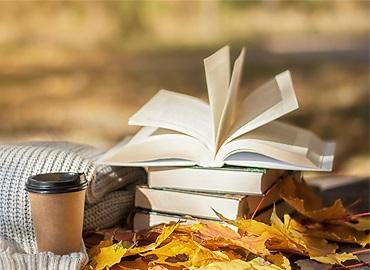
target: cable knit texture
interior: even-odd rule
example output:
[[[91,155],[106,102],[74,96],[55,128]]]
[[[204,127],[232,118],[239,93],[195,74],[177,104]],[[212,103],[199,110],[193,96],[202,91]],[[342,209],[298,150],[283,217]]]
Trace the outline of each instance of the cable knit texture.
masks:
[[[145,171],[137,168],[122,168],[96,164],[95,161],[101,153],[97,150],[89,146],[62,142],[33,142],[24,144],[0,145],[0,269],[50,269],[42,266],[43,262],[47,265],[52,262],[56,264],[51,269],[79,269],[86,259],[86,253],[78,253],[68,256],[57,256],[50,253],[37,253],[36,241],[32,224],[31,210],[28,195],[24,188],[26,181],[30,176],[42,173],[57,172],[84,172],[89,183],[86,198],[84,224],[84,231],[88,231],[115,225],[130,212],[133,206],[134,187],[136,183],[143,183],[145,179]]]

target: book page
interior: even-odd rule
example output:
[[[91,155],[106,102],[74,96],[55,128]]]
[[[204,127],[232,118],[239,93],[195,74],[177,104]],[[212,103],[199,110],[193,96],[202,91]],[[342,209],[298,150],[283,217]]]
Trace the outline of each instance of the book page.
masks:
[[[281,144],[274,143],[268,142],[262,140],[254,139],[243,139],[243,136],[242,136],[221,147],[219,152],[217,154],[216,159],[217,161],[229,159],[227,158],[237,153],[254,153],[262,155],[278,160],[307,167],[318,167],[319,164],[316,164],[311,160],[307,157],[307,150],[303,151],[292,149],[290,151],[280,146]]]
[[[297,127],[283,123],[279,121],[274,121],[245,134],[235,139],[221,147],[217,155],[217,159],[222,159],[227,160],[236,153],[238,158],[239,165],[243,162],[248,165],[252,153],[263,155],[258,157],[259,162],[265,162],[274,168],[281,168],[276,166],[282,162],[293,165],[297,168],[305,169],[310,168],[320,170],[331,170],[332,166],[335,145],[331,143],[326,143],[310,131]],[[241,158],[245,158],[244,162]]]
[[[207,146],[210,150],[214,149],[212,135],[210,106],[208,104],[197,98],[182,94],[165,90],[161,90],[137,112],[128,120],[130,125],[148,126],[157,127],[174,130],[191,136],[197,139]]]
[[[208,94],[212,117],[212,138],[215,145],[216,145],[216,138],[219,129],[220,121],[225,104],[227,98],[230,79],[230,52],[229,46],[225,46],[209,57],[204,59],[204,64],[207,86]]]
[[[290,73],[288,70],[276,76],[273,80],[266,83],[249,94],[242,103],[238,112],[238,116],[233,126],[225,143],[229,142],[237,137],[278,118],[293,110],[297,109],[298,105],[292,83]]]
[[[289,170],[306,171],[331,171],[325,168],[318,168],[314,166],[304,166],[286,162],[266,156],[261,154],[249,152],[240,152],[235,154],[234,154],[229,157],[225,159],[224,163],[228,165],[237,166],[250,166],[262,168],[277,169]]]
[[[163,166],[179,165],[193,165],[204,162],[208,162],[213,158],[207,148],[200,142],[196,139],[190,136],[170,130],[160,129],[154,129],[151,127],[144,127],[129,141],[124,141],[105,154],[104,158],[100,159],[100,163],[107,163],[112,165],[143,166],[143,164],[151,164]],[[177,162],[179,161],[188,161],[186,162]]]
[[[238,92],[242,74],[242,70],[245,54],[245,48],[243,48],[239,56],[235,61],[231,79],[229,87],[227,92],[228,92],[222,113],[216,138],[216,142],[217,148],[226,138],[227,134],[235,121],[236,117],[237,107],[237,102]]]

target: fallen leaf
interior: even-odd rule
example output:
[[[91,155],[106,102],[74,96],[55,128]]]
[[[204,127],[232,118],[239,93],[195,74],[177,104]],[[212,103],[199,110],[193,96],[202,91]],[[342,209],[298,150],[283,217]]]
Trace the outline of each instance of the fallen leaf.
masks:
[[[163,225],[161,234],[156,238],[155,242],[152,243],[148,245],[132,248],[128,251],[126,255],[128,256],[137,255],[135,254],[145,253],[149,251],[153,250],[163,243],[176,229],[179,225],[179,223],[175,223],[168,226],[164,225]]]
[[[366,216],[368,217],[364,217],[358,218],[354,220],[347,222],[346,222],[343,224],[354,229],[358,231],[369,231],[370,229],[370,216]]]
[[[206,240],[215,238],[219,238],[219,237],[227,239],[238,239],[241,237],[239,233],[236,232],[230,228],[221,224],[218,222],[210,222],[202,221],[195,231],[195,236],[200,239],[202,240]]]
[[[142,258],[139,258],[133,261],[122,261],[118,264],[113,266],[111,269],[128,270],[147,270],[148,268],[148,262],[143,261]]]
[[[145,254],[148,255],[156,255],[157,259],[153,260],[153,262],[161,264],[167,264],[173,266],[198,267],[206,265],[212,262],[219,261],[229,261],[229,259],[224,253],[212,251],[198,244],[194,241],[190,239],[175,239],[165,245]]]
[[[235,247],[244,249],[248,253],[252,253],[259,256],[265,256],[270,254],[269,250],[266,248],[265,243],[271,236],[266,232],[259,236],[254,235],[250,235],[244,236],[239,239],[216,238],[214,239],[202,242],[202,245],[211,249],[221,248],[231,248]]]
[[[92,258],[96,256],[100,253],[101,248],[111,246],[113,244],[113,240],[112,239],[108,239],[100,242],[97,246],[93,246],[93,247],[89,249],[88,254],[89,258]]]
[[[332,206],[328,207],[323,207],[321,199],[314,193],[313,189],[306,184],[303,180],[299,182],[294,180],[292,177],[288,177],[279,183],[280,195],[283,200],[300,213],[305,216],[314,220],[322,222],[331,222],[339,220],[345,220],[349,217],[351,213],[345,208],[340,200],[336,200]]]
[[[93,263],[91,264],[95,270],[100,270],[111,267],[112,266],[120,262],[122,257],[127,251],[127,249],[122,246],[121,242],[117,243],[110,246],[104,247],[100,249],[100,253],[93,258]]]
[[[351,243],[358,244],[364,247],[370,243],[370,235],[363,231],[358,231],[353,228],[342,225],[336,224],[325,224],[315,223],[307,226],[308,229],[307,232],[309,234],[316,237],[343,243]]]
[[[212,263],[206,266],[198,268],[196,268],[198,270],[232,270],[230,269],[237,270],[281,270],[283,269],[266,261],[261,258],[256,258],[250,261],[234,260],[233,260],[229,262],[218,262]],[[189,268],[191,269],[195,269],[195,268]]]
[[[340,265],[344,262],[350,260],[358,260],[357,256],[354,255],[350,253],[343,253],[339,254],[329,254],[325,256],[313,257],[310,258],[321,263],[335,265]]]
[[[288,258],[284,256],[280,253],[275,253],[277,254],[271,254],[267,256],[266,257],[267,260],[278,266],[283,269],[287,270],[291,270],[290,262]]]

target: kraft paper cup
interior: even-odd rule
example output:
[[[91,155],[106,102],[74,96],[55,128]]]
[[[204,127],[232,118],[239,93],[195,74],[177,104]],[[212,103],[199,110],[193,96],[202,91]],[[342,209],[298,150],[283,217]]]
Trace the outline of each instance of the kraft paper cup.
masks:
[[[33,176],[29,178],[26,184],[26,189],[29,193],[32,215],[33,225],[35,233],[38,251],[49,251],[61,255],[81,251],[81,245],[83,222],[85,195],[87,184],[84,174],[72,173],[47,173]]]

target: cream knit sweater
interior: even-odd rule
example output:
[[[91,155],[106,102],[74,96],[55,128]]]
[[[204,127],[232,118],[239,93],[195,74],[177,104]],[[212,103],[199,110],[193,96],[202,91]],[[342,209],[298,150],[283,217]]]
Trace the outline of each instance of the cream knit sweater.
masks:
[[[28,195],[24,188],[25,183],[29,176],[41,173],[66,171],[71,172],[84,172],[90,184],[86,193],[86,199],[84,225],[84,231],[113,226],[125,217],[133,208],[134,185],[145,182],[145,171],[137,168],[124,168],[96,165],[95,161],[101,153],[92,147],[64,142],[33,142],[28,143],[9,145],[0,145],[0,270],[25,269],[80,269],[87,261],[86,251],[63,256],[58,256],[51,253],[37,253],[37,250],[32,222],[30,205]]]

